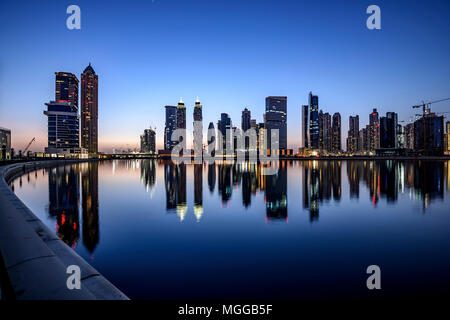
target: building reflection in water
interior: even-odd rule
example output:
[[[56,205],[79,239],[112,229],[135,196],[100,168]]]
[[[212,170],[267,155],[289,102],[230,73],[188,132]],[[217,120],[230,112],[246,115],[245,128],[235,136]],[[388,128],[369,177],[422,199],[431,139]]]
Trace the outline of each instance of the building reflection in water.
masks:
[[[140,171],[140,176],[147,190],[154,191],[157,183],[157,170],[163,169],[167,212],[176,213],[180,221],[184,220],[188,211],[186,183],[187,167],[192,168],[193,174],[194,216],[199,222],[204,214],[203,179],[207,179],[208,188],[211,193],[217,192],[223,207],[227,208],[234,192],[241,195],[243,208],[250,208],[253,201],[260,201],[264,200],[267,220],[288,221],[287,201],[288,197],[287,183],[288,171],[293,169],[292,184],[301,186],[303,208],[309,212],[309,218],[311,222],[319,220],[320,206],[330,201],[339,202],[342,196],[342,171],[347,173],[349,199],[359,199],[362,194],[368,194],[369,201],[375,206],[383,199],[388,204],[395,204],[401,196],[420,203],[424,211],[435,199],[444,199],[444,191],[450,192],[450,166],[448,161],[308,161],[296,162],[280,161],[277,175],[264,175],[264,167],[259,164],[220,162],[214,165],[191,164],[178,164],[168,161],[144,160],[140,161],[113,161],[114,170]],[[98,170],[102,162],[91,162],[80,164],[74,164],[48,169],[49,195],[48,214],[56,219],[56,231],[59,237],[70,246],[74,247],[80,238],[80,201],[82,213],[82,234],[84,247],[92,254],[99,243],[99,204],[98,191],[99,177]],[[23,177],[31,181],[37,179],[37,173]],[[259,194],[264,194],[264,198],[258,199]],[[19,186],[22,179],[18,178]],[[207,169],[207,175],[202,173]]]
[[[310,223],[319,220],[319,208],[321,203],[330,201],[332,199],[336,202],[340,201],[342,192],[341,179],[342,161],[316,161],[307,161],[303,162],[303,173],[302,190],[303,188],[302,198],[303,208],[308,210],[310,215]]]
[[[265,192],[266,214],[266,219],[271,220],[283,220],[288,221],[287,202],[287,165],[285,161],[284,161],[279,164],[277,173],[273,175],[265,175]]]
[[[86,248],[92,255],[99,241],[99,211],[98,188],[98,162],[75,164],[48,169],[49,191],[49,199],[48,212],[50,216],[56,218],[56,231],[59,237],[67,244],[74,248],[79,239],[80,233],[79,208],[80,202],[80,177],[81,179],[82,227],[83,243]]]
[[[216,182],[216,168],[215,164],[209,164],[208,167],[208,185],[210,192],[210,193],[214,193],[215,186]]]
[[[85,163],[81,164],[81,173],[82,199],[83,235],[83,243],[86,248],[92,255],[99,241],[99,209],[98,186],[98,162],[93,162],[91,163]]]
[[[156,183],[156,161],[153,159],[142,159],[140,165],[141,175],[141,179],[143,182],[146,188],[147,192],[152,191],[153,191]],[[151,192],[151,196],[153,193]]]
[[[186,166],[184,163],[180,164],[176,164],[171,161],[163,161],[164,168],[164,172],[166,192],[166,209],[168,213],[176,212],[180,220],[183,221],[185,217],[187,212],[186,191]]]
[[[203,182],[203,165],[201,164],[194,164],[194,213],[198,222],[201,218],[203,214],[203,190],[202,186]]]
[[[49,201],[48,212],[50,216],[56,218],[56,231],[60,239],[70,246],[74,248],[80,236],[79,215],[79,202],[80,198],[79,187],[79,164],[74,165],[66,165],[48,169],[49,191]]]

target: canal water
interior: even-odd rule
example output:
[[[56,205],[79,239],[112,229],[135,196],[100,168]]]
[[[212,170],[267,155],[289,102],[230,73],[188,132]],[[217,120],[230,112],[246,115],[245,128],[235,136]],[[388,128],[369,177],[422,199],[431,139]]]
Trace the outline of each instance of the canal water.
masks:
[[[214,165],[175,164],[156,160],[115,160],[67,165],[29,173],[13,181],[11,186],[20,199],[67,244],[132,299],[238,299],[243,298],[316,299],[333,298],[423,296],[450,294],[450,161],[281,161],[276,175],[264,175],[264,168],[246,163],[218,163]],[[371,291],[366,288],[367,268],[377,264],[381,270],[381,290]]]

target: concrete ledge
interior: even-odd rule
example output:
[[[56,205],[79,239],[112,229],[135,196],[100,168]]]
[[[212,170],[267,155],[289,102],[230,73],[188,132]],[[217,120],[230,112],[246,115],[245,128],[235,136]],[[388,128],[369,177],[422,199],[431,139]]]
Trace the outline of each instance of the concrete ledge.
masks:
[[[0,167],[0,252],[9,281],[16,299],[45,300],[90,300],[94,299],[111,300],[129,300],[126,296],[61,240],[28,209],[9,187],[9,183],[14,179],[28,172],[44,168],[70,164],[90,160],[51,160],[41,162],[19,163]],[[81,290],[69,290],[66,285],[67,277],[66,270],[69,265],[78,265],[81,270]]]

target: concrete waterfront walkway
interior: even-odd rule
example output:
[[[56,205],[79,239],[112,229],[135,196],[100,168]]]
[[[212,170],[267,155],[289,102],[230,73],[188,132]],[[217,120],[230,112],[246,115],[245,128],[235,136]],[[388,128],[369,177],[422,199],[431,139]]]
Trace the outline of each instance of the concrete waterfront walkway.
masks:
[[[0,167],[0,264],[0,277],[3,281],[2,294],[14,299],[29,300],[90,300],[94,299],[117,300],[128,300],[126,296],[61,240],[31,212],[11,190],[8,185],[13,179],[31,171],[43,168],[79,162],[81,160],[50,160],[41,162],[19,163]],[[68,289],[66,283],[69,276],[66,272],[68,265],[78,265],[81,270],[81,289]]]

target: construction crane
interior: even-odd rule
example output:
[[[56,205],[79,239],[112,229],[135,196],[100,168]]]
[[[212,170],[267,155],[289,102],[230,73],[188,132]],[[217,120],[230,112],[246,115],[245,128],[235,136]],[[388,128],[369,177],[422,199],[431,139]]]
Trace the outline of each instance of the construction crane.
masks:
[[[430,107],[428,107],[432,104],[444,101],[450,100],[450,98],[444,98],[446,99],[442,99],[425,103],[425,102],[422,101],[422,104],[418,105],[415,105],[411,107],[414,108],[422,108],[423,112],[422,116],[425,116],[427,108],[429,111]]]
[[[30,141],[26,147],[23,152],[23,154],[26,154],[27,150],[30,148],[31,144],[35,141],[35,137],[33,137],[31,141]]]
[[[421,105],[416,105],[411,107],[414,108],[422,108],[422,112],[423,130],[423,145],[425,151],[427,148],[427,135],[425,121],[425,117],[427,113],[431,113],[431,109],[430,105],[436,103],[445,101],[450,100],[450,98],[446,98],[438,100],[437,100],[425,103],[423,100]],[[416,114],[416,116],[421,116],[418,114]],[[443,113],[447,113],[445,112],[440,112]]]

